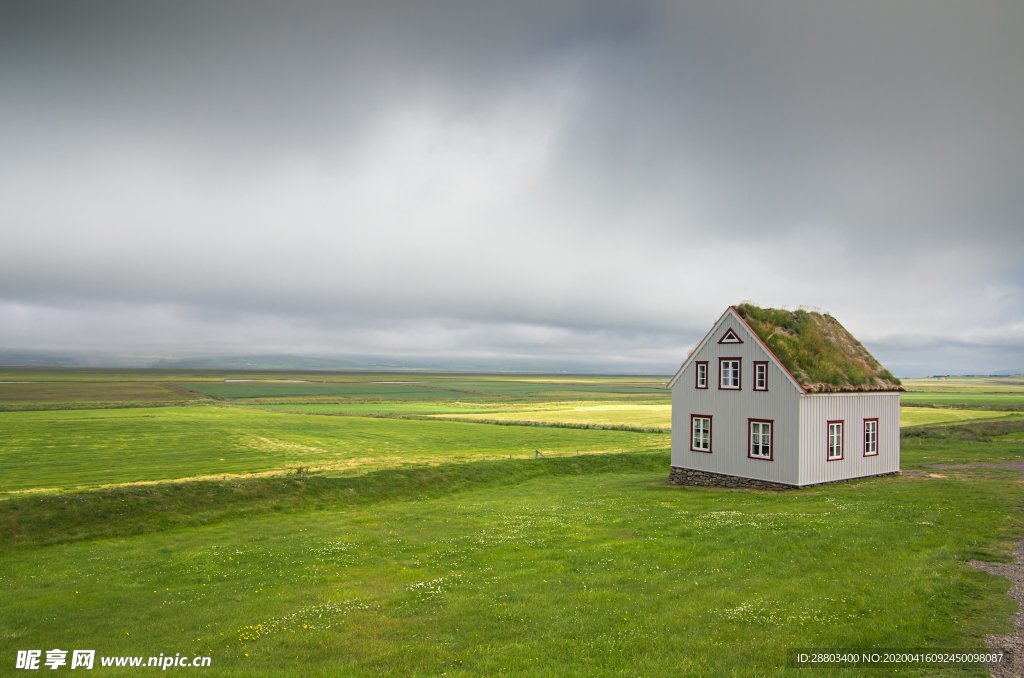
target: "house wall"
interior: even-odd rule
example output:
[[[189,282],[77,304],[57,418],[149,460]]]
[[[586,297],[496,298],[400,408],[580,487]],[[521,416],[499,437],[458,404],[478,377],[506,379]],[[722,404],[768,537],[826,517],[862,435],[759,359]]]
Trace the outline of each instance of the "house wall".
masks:
[[[798,418],[800,393],[740,320],[729,311],[721,318],[672,387],[672,466],[792,485],[799,484],[798,448],[799,444]],[[773,461],[748,458],[748,418],[773,419]],[[711,415],[712,419],[712,453],[691,451],[691,414]],[[719,357],[741,357],[741,391],[719,390]],[[768,392],[754,391],[754,361],[768,361]],[[695,389],[696,363],[707,359],[709,381],[707,390]],[[717,344],[718,340],[731,327],[742,340],[743,344]]]
[[[800,432],[799,437],[799,485],[805,485],[894,472],[900,469],[900,432],[899,428],[900,400],[898,392],[884,393],[823,394],[806,394],[799,397]],[[827,424],[828,420],[844,420],[844,459],[827,461]],[[863,420],[878,417],[878,456],[865,457],[863,453]]]

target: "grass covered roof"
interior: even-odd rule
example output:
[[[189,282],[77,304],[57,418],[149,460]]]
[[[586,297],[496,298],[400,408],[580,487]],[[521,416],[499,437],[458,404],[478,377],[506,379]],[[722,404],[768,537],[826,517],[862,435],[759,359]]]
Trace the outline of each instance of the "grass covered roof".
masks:
[[[808,393],[894,391],[904,391],[899,379],[887,370],[832,316],[815,312],[762,308],[744,302],[734,308],[737,312],[772,351]]]

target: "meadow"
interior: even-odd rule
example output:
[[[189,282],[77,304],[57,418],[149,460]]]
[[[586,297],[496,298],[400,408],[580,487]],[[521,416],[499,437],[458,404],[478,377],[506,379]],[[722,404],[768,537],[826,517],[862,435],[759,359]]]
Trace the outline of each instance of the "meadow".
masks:
[[[967,566],[970,559],[1006,561],[1024,526],[1024,491],[1018,473],[992,465],[1024,459],[1024,417],[1016,410],[1024,391],[975,383],[927,391],[928,384],[908,384],[923,407],[905,407],[916,417],[936,413],[939,419],[915,421],[904,430],[902,477],[868,479],[783,493],[668,487],[667,397],[661,379],[487,375],[91,373],[34,372],[49,389],[11,388],[0,416],[0,587],[15,594],[0,598],[0,666],[12,667],[16,649],[93,648],[104,655],[209,654],[214,675],[526,675],[789,675],[792,648],[983,648],[985,634],[1008,632],[1013,606],[1006,581]],[[949,407],[944,396],[993,395],[1003,407]],[[948,675],[986,675],[984,666],[947,667]],[[936,667],[905,667],[905,675],[936,675]],[[158,387],[178,396],[155,405],[151,396]],[[829,675],[879,675],[867,669],[834,670]],[[0,374],[0,381],[31,380],[21,372]]]
[[[20,412],[3,414],[5,438],[0,492],[79,489],[125,483],[308,469],[339,472],[365,472],[386,467],[514,457],[534,457],[538,449],[548,456],[663,449],[670,443],[665,435],[594,429],[578,431],[556,427],[489,426],[485,424],[363,417],[316,416],[227,406],[182,407]]]

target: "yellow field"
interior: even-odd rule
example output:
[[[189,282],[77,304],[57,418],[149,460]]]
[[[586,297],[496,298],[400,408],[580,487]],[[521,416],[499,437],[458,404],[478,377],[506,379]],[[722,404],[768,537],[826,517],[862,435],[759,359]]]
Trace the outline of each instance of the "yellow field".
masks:
[[[437,414],[435,418],[475,421],[489,421],[610,426],[622,426],[640,428],[658,428],[667,430],[671,428],[671,404],[643,404],[579,402],[575,403],[539,403],[478,413]],[[904,406],[901,410],[900,426],[905,427],[982,420],[991,420],[1021,415],[1011,411]]]
[[[533,403],[513,409],[506,409],[470,414],[434,415],[438,418],[448,418],[483,421],[529,422],[548,423],[589,424],[607,426],[626,426],[640,428],[659,428],[668,429],[671,425],[671,405],[667,403],[663,404],[644,404],[585,402],[569,403],[558,402],[554,403]]]

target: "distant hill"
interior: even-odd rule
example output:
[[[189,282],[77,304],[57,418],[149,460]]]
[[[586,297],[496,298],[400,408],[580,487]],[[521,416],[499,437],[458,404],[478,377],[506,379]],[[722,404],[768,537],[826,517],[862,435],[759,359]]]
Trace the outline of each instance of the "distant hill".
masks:
[[[253,355],[249,356],[218,356],[196,357],[157,360],[151,366],[155,368],[184,369],[268,370],[311,371],[323,371],[368,369],[376,367],[362,361],[347,359],[299,356],[295,355]]]
[[[670,374],[674,364],[616,365],[584,360],[570,360],[537,356],[494,356],[466,358],[447,356],[314,355],[270,354],[235,355],[180,355],[87,351],[60,353],[41,351],[0,349],[0,367],[37,368],[71,367],[88,368],[149,368],[194,370],[198,369],[242,371],[252,370],[287,371],[447,371],[496,373],[507,372],[603,374]]]
[[[0,366],[11,367],[77,367],[86,365],[80,357],[66,354],[41,351],[7,350],[0,349]]]

